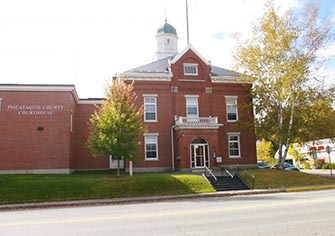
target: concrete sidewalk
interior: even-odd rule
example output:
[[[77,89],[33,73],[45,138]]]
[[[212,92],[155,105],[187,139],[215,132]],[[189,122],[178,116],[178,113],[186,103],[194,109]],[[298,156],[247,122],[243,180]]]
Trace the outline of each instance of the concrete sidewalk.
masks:
[[[121,204],[129,204],[150,202],[171,201],[193,199],[216,198],[229,197],[234,196],[247,195],[264,194],[284,192],[310,191],[314,190],[335,189],[335,184],[333,185],[326,185],[308,186],[294,187],[275,189],[259,189],[251,190],[233,191],[229,191],[209,193],[196,194],[176,195],[156,196],[138,197],[127,197],[123,198],[103,199],[82,200],[66,201],[59,201],[49,202],[31,203],[9,204],[0,205],[0,211],[9,211],[16,210],[33,209],[52,208],[69,207],[92,206],[102,205]]]

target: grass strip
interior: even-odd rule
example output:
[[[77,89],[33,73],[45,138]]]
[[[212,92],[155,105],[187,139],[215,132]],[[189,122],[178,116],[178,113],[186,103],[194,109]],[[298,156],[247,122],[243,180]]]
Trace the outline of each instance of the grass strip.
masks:
[[[162,195],[187,194],[209,192],[215,191],[202,176],[179,174],[137,174],[132,177],[125,175],[117,179],[110,171],[101,171],[89,172],[84,172],[77,172],[70,175],[0,175],[0,204],[17,203],[71,200],[96,199],[145,196]]]

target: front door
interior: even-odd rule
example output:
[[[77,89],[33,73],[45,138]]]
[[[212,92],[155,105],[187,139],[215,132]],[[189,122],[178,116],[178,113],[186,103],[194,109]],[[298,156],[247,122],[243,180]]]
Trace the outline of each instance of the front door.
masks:
[[[202,168],[206,166],[209,167],[208,149],[208,145],[207,143],[205,144],[201,143],[203,144],[192,144],[191,147],[191,162],[192,168]]]

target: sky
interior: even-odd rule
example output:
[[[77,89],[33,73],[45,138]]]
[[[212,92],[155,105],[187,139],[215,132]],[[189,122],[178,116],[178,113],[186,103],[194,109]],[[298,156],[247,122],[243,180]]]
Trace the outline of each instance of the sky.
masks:
[[[0,0],[0,84],[74,84],[80,98],[88,98],[103,97],[106,84],[112,77],[125,71],[154,61],[156,49],[156,34],[158,27],[164,24],[165,19],[176,28],[179,39],[178,48],[180,53],[187,45],[185,0],[85,0]],[[189,16],[190,42],[197,51],[214,65],[228,69],[233,69],[232,55],[236,42],[235,34],[247,37],[251,28],[251,23],[256,21],[262,14],[265,0],[188,0]],[[335,0],[320,0],[321,17],[328,15],[335,17]],[[304,2],[313,0],[274,0],[282,12],[291,7],[301,7]],[[322,70],[325,76],[335,78],[335,63],[329,62]],[[335,43],[326,51],[327,57],[335,59]]]

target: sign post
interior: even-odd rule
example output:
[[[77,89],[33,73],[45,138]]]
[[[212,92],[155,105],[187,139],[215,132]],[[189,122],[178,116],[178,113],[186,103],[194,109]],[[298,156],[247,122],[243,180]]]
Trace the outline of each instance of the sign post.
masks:
[[[332,165],[331,160],[331,155],[330,157],[331,150],[330,146],[327,146],[326,148],[327,154],[328,152],[329,162],[330,176],[333,177],[332,172],[332,168],[331,163]]]

